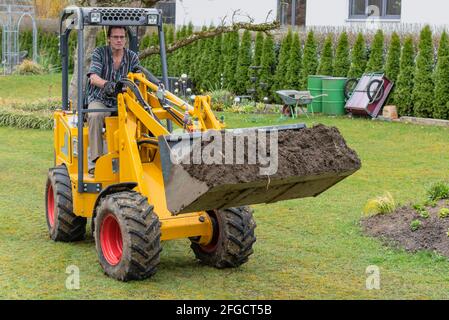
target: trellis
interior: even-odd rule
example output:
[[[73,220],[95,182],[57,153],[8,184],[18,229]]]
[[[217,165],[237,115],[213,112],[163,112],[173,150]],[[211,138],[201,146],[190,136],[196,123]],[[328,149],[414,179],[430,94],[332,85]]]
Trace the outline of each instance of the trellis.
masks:
[[[33,49],[32,58],[35,63],[37,60],[37,29],[35,17],[35,8],[32,0],[0,0],[0,26],[2,30],[2,55],[0,63],[4,75],[11,74],[14,70],[14,69],[28,53],[25,51],[20,52],[20,44],[19,40],[20,28],[23,18],[28,17],[32,20],[33,40]]]

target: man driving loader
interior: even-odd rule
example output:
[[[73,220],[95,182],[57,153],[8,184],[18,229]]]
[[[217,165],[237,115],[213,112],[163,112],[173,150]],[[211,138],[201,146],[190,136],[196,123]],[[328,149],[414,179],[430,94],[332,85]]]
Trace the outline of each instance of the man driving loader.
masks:
[[[88,109],[98,109],[115,108],[117,103],[115,93],[117,80],[118,81],[126,77],[128,73],[135,70],[139,64],[139,60],[137,54],[125,47],[126,43],[126,28],[121,26],[113,26],[108,28],[107,37],[109,45],[97,48],[93,52],[91,65],[87,75],[90,79],[90,83],[88,93]],[[93,112],[88,114],[90,158],[89,165],[89,174],[94,175],[95,163],[98,158],[104,154],[102,133],[105,117],[111,116],[111,113],[97,112]]]

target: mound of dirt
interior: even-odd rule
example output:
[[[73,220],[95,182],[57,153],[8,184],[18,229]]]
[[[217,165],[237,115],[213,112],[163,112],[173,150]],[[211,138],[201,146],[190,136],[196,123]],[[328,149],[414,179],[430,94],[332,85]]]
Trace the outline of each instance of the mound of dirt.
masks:
[[[448,208],[448,200],[440,200],[435,208],[425,207],[429,213],[429,219],[422,218],[412,206],[404,206],[398,209],[393,213],[386,215],[379,215],[362,219],[361,224],[364,231],[368,235],[382,239],[388,245],[403,248],[408,251],[413,252],[424,250],[436,251],[443,256],[449,257],[449,238],[447,234],[449,227],[449,218],[440,218],[438,214],[441,208]],[[411,223],[415,220],[420,220],[421,226],[417,231],[411,231]]]
[[[273,179],[282,179],[294,176],[311,176],[325,174],[336,174],[357,171],[361,166],[361,162],[355,151],[349,148],[344,139],[337,128],[318,125],[312,128],[307,128],[295,131],[279,131],[278,136],[278,171],[269,177]],[[206,182],[209,187],[226,184],[246,183],[261,180],[266,180],[267,177],[260,174],[260,164],[249,164],[246,160],[244,164],[215,164],[211,165],[201,164],[183,164],[184,169],[194,178]],[[245,138],[245,159],[248,159],[248,142]],[[206,146],[211,142],[202,142],[202,149]],[[236,151],[236,145],[234,141],[234,156]],[[269,143],[266,150],[270,150]]]

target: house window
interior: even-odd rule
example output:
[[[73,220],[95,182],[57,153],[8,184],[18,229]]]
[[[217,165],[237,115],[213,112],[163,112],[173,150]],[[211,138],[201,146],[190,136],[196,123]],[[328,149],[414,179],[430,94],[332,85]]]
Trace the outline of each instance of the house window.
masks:
[[[278,19],[282,25],[305,26],[306,10],[306,0],[277,0],[278,6]],[[292,24],[293,15],[295,20]]]
[[[155,7],[162,10],[162,19],[164,24],[175,24],[176,22],[176,1],[174,0],[163,0],[159,2],[158,2]]]
[[[378,17],[384,19],[400,19],[401,15],[401,0],[350,0],[349,3],[350,6],[349,11],[349,18],[361,19],[365,19],[371,17]]]

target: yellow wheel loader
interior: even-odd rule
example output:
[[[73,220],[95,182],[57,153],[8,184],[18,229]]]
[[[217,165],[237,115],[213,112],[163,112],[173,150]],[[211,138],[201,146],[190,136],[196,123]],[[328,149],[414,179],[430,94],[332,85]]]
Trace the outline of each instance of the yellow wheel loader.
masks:
[[[250,205],[318,195],[360,169],[360,162],[355,152],[348,148],[335,128],[316,128],[323,134],[317,141],[303,124],[249,129],[226,130],[223,121],[218,121],[211,109],[211,98],[207,96],[196,96],[192,105],[167,91],[168,82],[165,43],[160,10],[155,9],[127,8],[87,8],[71,6],[63,10],[60,25],[60,46],[62,61],[62,108],[54,113],[54,136],[55,166],[49,170],[46,188],[46,216],[50,236],[53,241],[73,242],[85,238],[87,219],[92,220],[92,230],[101,267],[107,275],[122,281],[144,279],[154,275],[160,260],[161,241],[184,238],[190,239],[192,251],[202,263],[219,268],[237,267],[245,263],[253,252],[256,225]],[[138,51],[138,32],[140,27],[156,27],[159,35],[162,70],[162,81],[142,67],[117,83],[117,108],[105,110],[113,115],[105,118],[104,143],[107,147],[106,153],[97,160],[94,175],[88,174],[88,129],[85,118],[88,113],[106,111],[87,109],[83,84],[84,28],[112,26],[127,26],[130,50]],[[68,94],[69,36],[74,29],[77,33],[78,45],[78,80],[77,105],[73,106]],[[225,157],[220,151],[210,152],[214,161],[204,163],[205,157],[195,157],[196,151],[210,150],[212,141],[228,137],[225,149],[235,152],[227,163],[216,162]],[[281,165],[278,172],[259,173],[257,163],[248,163],[261,149]],[[236,164],[238,151],[256,145],[256,150],[243,152],[243,161]],[[304,161],[304,155],[313,155],[319,164],[307,171],[311,161]],[[252,143],[254,137],[262,137],[270,144]]]

